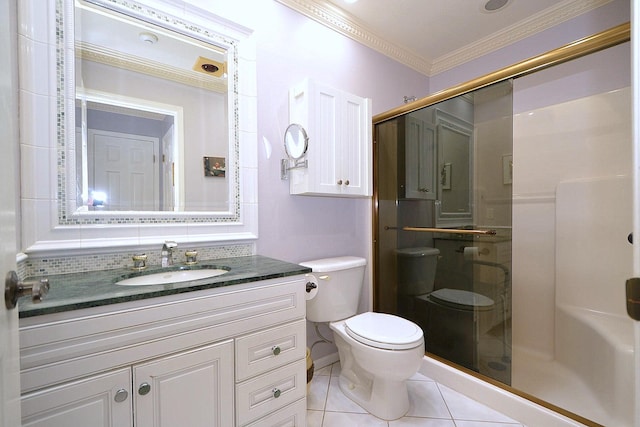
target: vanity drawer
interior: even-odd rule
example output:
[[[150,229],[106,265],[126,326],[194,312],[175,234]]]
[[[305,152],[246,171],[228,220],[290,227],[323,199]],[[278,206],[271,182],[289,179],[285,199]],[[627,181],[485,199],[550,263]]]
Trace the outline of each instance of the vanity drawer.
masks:
[[[287,405],[305,397],[306,389],[306,366],[305,359],[300,360],[239,384],[236,387],[236,419],[238,425],[243,425],[256,420]]]
[[[306,399],[299,399],[299,400],[290,405],[289,405],[246,426],[247,427],[301,427],[306,426],[306,416],[307,408]]]
[[[235,349],[236,359],[236,381],[239,382],[259,374],[263,373],[305,357],[306,335],[306,321],[302,319],[293,323],[247,335],[236,339]]]

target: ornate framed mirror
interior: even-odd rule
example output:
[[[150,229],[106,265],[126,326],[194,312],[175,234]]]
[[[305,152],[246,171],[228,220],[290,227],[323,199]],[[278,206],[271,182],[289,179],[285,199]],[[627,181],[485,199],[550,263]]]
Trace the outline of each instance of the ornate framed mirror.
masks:
[[[29,120],[22,124],[23,181],[32,181],[38,190],[23,192],[23,251],[31,254],[54,251],[58,254],[83,248],[124,247],[145,245],[168,238],[193,242],[214,242],[257,238],[257,216],[255,164],[244,163],[257,150],[255,115],[255,57],[250,30],[193,6],[179,9],[170,1],[76,0],[59,0],[45,22],[27,22],[51,28],[47,42],[52,52],[45,66],[35,52],[26,52],[21,60],[28,66],[37,64],[51,83],[44,94],[23,106],[22,115],[35,118],[46,110],[48,127],[40,120]],[[203,160],[214,159],[224,173],[208,174]],[[28,137],[35,134],[45,137],[46,141],[31,142]],[[31,168],[33,163],[46,165],[46,170]],[[32,91],[27,81],[21,89]],[[142,157],[146,163],[135,163]],[[41,145],[33,151],[31,145]]]

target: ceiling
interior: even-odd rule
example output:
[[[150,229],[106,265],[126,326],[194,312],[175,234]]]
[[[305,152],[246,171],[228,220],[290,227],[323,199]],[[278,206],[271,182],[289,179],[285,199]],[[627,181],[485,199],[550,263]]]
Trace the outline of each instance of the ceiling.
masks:
[[[613,0],[508,0],[505,6],[496,11],[490,12],[485,9],[486,0],[359,0],[353,3],[342,0],[276,0],[320,22],[428,76],[434,75],[511,44],[608,3]]]

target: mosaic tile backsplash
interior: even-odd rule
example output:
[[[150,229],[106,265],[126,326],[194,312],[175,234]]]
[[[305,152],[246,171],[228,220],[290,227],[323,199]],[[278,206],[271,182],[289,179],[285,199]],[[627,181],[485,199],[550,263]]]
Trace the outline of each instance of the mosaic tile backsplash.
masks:
[[[133,263],[131,257],[135,254],[144,253],[148,256],[147,265],[159,265],[161,261],[160,249],[152,252],[139,252],[108,254],[81,255],[68,257],[56,257],[28,258],[18,263],[18,275],[21,279],[32,277],[82,272],[98,271],[130,267]],[[233,257],[249,256],[254,254],[254,244],[239,244],[202,248],[197,248],[199,260],[208,260]],[[185,247],[174,250],[173,259],[176,264],[185,262],[185,251],[191,248]]]

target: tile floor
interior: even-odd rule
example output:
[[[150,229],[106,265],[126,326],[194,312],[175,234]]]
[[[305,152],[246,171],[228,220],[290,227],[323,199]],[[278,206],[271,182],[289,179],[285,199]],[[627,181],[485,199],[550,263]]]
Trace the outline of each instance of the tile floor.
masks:
[[[408,381],[411,403],[411,408],[405,417],[392,421],[384,421],[371,415],[344,395],[339,388],[338,381],[340,367],[339,362],[316,371],[312,380],[310,393],[307,398],[307,427],[358,427],[362,426],[383,427],[524,427],[523,425],[420,374],[416,374]]]

